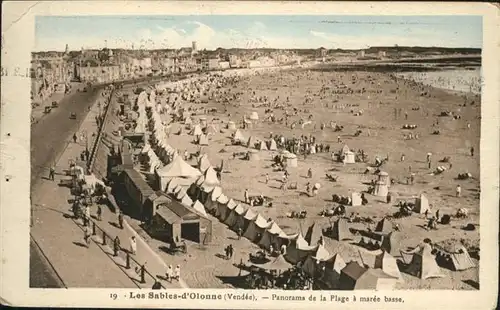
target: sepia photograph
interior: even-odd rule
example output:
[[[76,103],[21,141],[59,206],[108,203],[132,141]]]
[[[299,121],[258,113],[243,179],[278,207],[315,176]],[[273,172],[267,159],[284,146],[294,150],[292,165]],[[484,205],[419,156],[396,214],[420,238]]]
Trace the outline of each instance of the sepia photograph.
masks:
[[[237,289],[240,301],[262,299],[255,292],[272,291],[264,301],[307,301],[307,297],[292,297],[293,291],[317,292],[327,296],[328,302],[343,302],[340,291],[360,291],[361,301],[372,291],[397,292],[384,298],[386,303],[401,304],[397,291],[478,291],[490,283],[480,281],[482,237],[492,231],[481,226],[481,216],[490,217],[489,210],[482,208],[484,185],[483,149],[485,88],[484,16],[467,14],[384,15],[317,13],[227,14],[203,13],[169,14],[167,10],[150,14],[33,15],[34,38],[24,79],[30,83],[29,191],[29,243],[18,245],[29,249],[29,289],[111,289],[108,300],[163,299],[161,292],[176,292],[179,299],[220,300],[219,292]],[[489,178],[488,190],[498,184],[498,175]],[[498,170],[498,154],[492,153],[493,167]],[[486,207],[495,207],[498,197]]]

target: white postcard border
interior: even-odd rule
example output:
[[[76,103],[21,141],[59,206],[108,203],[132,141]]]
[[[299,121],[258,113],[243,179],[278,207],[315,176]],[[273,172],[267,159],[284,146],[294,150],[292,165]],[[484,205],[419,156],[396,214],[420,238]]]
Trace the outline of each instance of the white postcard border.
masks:
[[[30,100],[29,95],[30,79],[21,77],[1,77],[2,103],[0,125],[1,130],[0,229],[2,263],[0,267],[0,295],[2,303],[21,306],[125,307],[224,308],[241,309],[258,308],[277,309],[314,308],[321,309],[332,305],[355,309],[359,308],[392,309],[410,308],[451,309],[474,308],[494,308],[498,284],[498,211],[499,149],[499,58],[500,54],[498,32],[500,28],[498,8],[490,4],[472,3],[418,3],[408,2],[402,3],[374,2],[346,3],[294,2],[158,2],[128,1],[22,2],[2,2],[2,69],[7,68],[11,72],[17,68],[21,71],[29,68],[34,39],[34,16],[39,15],[186,15],[222,14],[257,15],[277,14],[289,15],[483,15],[483,53],[482,68],[484,83],[482,100],[481,157],[481,238],[480,291],[392,291],[388,292],[354,291],[275,291],[280,295],[307,296],[304,302],[263,300],[262,296],[271,297],[272,291],[214,290],[168,290],[167,293],[248,293],[257,297],[257,302],[241,301],[189,299],[185,300],[153,299],[133,300],[126,298],[110,299],[110,292],[125,296],[134,290],[120,289],[29,289],[29,267],[30,153]],[[402,297],[405,303],[348,303],[307,301],[311,295],[338,296],[382,296]],[[143,290],[135,292],[150,292]]]

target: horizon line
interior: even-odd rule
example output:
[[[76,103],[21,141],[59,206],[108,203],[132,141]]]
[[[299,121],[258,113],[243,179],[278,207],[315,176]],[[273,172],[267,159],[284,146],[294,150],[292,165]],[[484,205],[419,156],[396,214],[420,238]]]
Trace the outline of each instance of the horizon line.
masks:
[[[452,50],[482,50],[482,47],[456,47],[436,46],[432,46],[417,45],[413,46],[374,46],[363,48],[358,48],[354,49],[348,48],[327,48],[323,46],[318,47],[302,48],[286,48],[264,47],[255,47],[251,48],[241,47],[219,47],[223,50],[229,50],[233,49],[242,50],[285,50],[283,51],[292,50],[317,50],[323,48],[327,50],[352,51],[357,51],[368,50],[372,48],[386,48],[390,49],[407,48],[445,49]],[[136,51],[152,51],[173,50],[171,51],[179,50],[185,48],[192,48],[189,46],[183,46],[175,48],[148,48],[136,49],[116,47],[103,47],[83,48],[87,51],[108,49],[113,50]],[[30,53],[53,52],[65,52],[64,48],[61,50],[43,50],[33,51]],[[197,51],[215,51],[219,48],[215,49],[202,49]],[[82,50],[69,50],[69,52],[79,52]]]

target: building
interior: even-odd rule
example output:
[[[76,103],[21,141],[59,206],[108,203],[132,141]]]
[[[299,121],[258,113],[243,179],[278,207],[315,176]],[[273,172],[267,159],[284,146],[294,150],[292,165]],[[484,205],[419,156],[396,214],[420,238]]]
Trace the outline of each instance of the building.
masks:
[[[192,53],[194,54],[198,52],[197,45],[197,41],[193,41],[192,44]]]
[[[380,51],[379,50],[378,55],[380,58],[385,58],[386,56],[386,51]]]
[[[212,222],[209,218],[195,210],[194,208],[186,206],[168,196],[164,192],[158,191],[148,197],[144,207],[148,219],[150,230],[150,234],[156,238],[167,242],[171,242],[175,240],[186,239],[201,244],[209,244],[212,239]]]
[[[236,68],[241,67],[241,59],[236,55],[229,55],[229,63],[231,68]]]
[[[366,51],[363,50],[359,51],[358,56],[360,58],[366,57],[365,56],[365,52]]]
[[[80,81],[84,82],[101,83],[105,83],[115,81],[121,79],[121,67],[117,65],[103,66],[96,63],[92,63],[88,62],[86,66],[77,66],[77,75]]]
[[[134,214],[143,219],[148,218],[148,213],[149,211],[144,208],[145,201],[155,192],[144,179],[142,175],[136,170],[132,168],[126,168],[121,172],[121,177],[122,183],[130,199],[130,203]]]

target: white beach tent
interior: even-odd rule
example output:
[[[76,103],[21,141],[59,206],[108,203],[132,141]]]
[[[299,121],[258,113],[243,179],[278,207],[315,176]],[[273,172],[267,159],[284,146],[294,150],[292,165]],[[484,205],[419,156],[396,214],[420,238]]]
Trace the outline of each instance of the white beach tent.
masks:
[[[169,179],[175,178],[179,178],[195,181],[198,177],[202,175],[200,171],[194,168],[184,161],[181,156],[176,156],[172,162],[165,166],[161,168],[156,170],[156,173],[158,177],[161,190],[164,189]]]
[[[205,208],[202,203],[197,200],[196,200],[193,205],[193,209],[194,209],[206,217],[207,215]]]
[[[354,164],[355,162],[355,154],[353,153],[354,152],[348,151],[344,153],[344,156],[343,163],[350,164]]]
[[[257,242],[261,240],[259,240],[259,236],[263,236],[262,235],[265,229],[269,225],[266,219],[259,214],[258,214],[256,218],[252,221],[249,224],[243,235],[246,238],[253,242]]]

